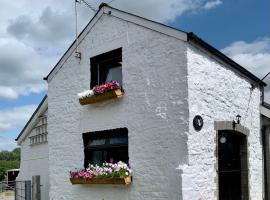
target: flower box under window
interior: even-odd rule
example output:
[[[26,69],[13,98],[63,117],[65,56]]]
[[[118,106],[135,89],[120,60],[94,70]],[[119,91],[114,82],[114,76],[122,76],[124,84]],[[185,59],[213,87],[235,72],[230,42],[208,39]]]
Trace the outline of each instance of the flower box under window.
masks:
[[[107,100],[111,99],[118,98],[122,97],[124,94],[123,89],[122,91],[121,86],[119,83],[115,81],[113,81],[103,84],[94,86],[92,90],[88,90],[84,92],[78,94],[80,104],[83,105],[91,104]]]
[[[116,163],[109,163],[105,162],[101,165],[94,164],[96,165],[89,164],[87,168],[79,170],[74,171],[70,171],[70,180],[72,184],[118,184],[127,185],[131,183],[132,179],[132,171],[129,165],[121,161],[120,161]]]
[[[70,178],[71,183],[74,184],[112,184],[127,185],[131,183],[132,181],[132,177],[130,176],[123,178],[115,178],[117,177],[111,178],[94,178],[90,179],[78,178]]]
[[[104,93],[91,96],[82,98],[79,98],[79,101],[81,105],[84,105],[91,104],[107,100],[111,99],[118,98],[122,97],[124,94],[124,92],[119,89],[115,90],[108,91]]]

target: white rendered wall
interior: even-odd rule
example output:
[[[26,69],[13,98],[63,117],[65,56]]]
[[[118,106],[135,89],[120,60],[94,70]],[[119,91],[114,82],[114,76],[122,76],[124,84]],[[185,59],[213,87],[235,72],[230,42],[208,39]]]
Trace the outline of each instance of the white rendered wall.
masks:
[[[189,117],[188,152],[189,152],[188,165],[180,166],[183,171],[183,200],[198,199],[217,199],[218,194],[217,185],[218,177],[216,172],[217,168],[216,149],[216,132],[214,129],[214,121],[232,121],[238,113],[242,116],[241,124],[250,129],[250,134],[248,137],[248,152],[250,199],[255,200],[262,199],[263,178],[262,171],[262,147],[260,135],[260,114],[259,110],[260,102],[260,92],[257,87],[251,92],[251,84],[242,77],[237,74],[212,58],[205,53],[190,45],[187,50],[188,66],[188,87]],[[192,124],[194,116],[200,114],[204,120],[204,125],[201,131],[195,131]]]
[[[187,159],[187,142],[188,120],[187,90],[186,43],[176,39],[110,16],[104,15],[97,23],[78,47],[82,54],[82,59],[80,63],[73,56],[68,59],[59,71],[48,84],[48,94],[49,106],[48,115],[49,149],[50,181],[50,200],[56,200],[155,200],[175,200],[182,199],[182,189],[181,171],[177,167],[186,163]],[[121,127],[127,127],[129,131],[129,153],[130,163],[134,171],[133,182],[130,186],[86,185],[72,185],[69,180],[69,170],[83,167],[84,158],[82,133],[92,131],[111,129]],[[123,85],[125,92],[124,98],[81,107],[76,94],[90,88],[90,58],[123,46]]]
[[[33,129],[29,135],[25,138],[21,144],[21,153],[20,172],[16,180],[22,180],[20,181],[28,180],[32,180],[32,176],[39,175],[40,175],[42,188],[41,186],[41,200],[48,200],[49,198],[49,170],[48,147],[48,143],[39,144],[33,145],[30,146],[30,141],[29,137],[35,135],[37,130]],[[40,121],[37,125],[41,125]]]

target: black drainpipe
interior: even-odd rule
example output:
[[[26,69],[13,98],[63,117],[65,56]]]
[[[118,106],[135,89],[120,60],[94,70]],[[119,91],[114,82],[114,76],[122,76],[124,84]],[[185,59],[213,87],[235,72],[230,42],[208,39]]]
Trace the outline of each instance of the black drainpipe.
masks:
[[[268,184],[267,177],[268,177],[267,170],[267,161],[266,154],[267,156],[266,147],[266,138],[265,134],[267,133],[265,133],[266,127],[264,126],[263,125],[261,130],[262,134],[262,142],[263,158],[264,174],[264,187],[265,195],[264,199],[267,200],[268,200],[268,186],[267,188]]]

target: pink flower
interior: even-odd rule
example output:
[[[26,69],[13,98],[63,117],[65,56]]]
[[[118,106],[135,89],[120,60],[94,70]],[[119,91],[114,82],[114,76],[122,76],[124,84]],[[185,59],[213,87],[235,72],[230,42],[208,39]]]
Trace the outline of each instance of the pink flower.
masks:
[[[70,177],[73,178],[82,178],[87,180],[90,179],[100,176],[105,177],[125,177],[131,175],[132,171],[130,167],[126,163],[119,161],[119,162],[114,164],[105,162],[101,166],[95,165],[96,166],[89,164],[89,167],[86,169],[81,170],[73,172],[70,172]]]
[[[101,94],[108,91],[117,89],[121,89],[121,87],[119,83],[115,81],[112,81],[107,83],[99,85],[93,87],[94,94]]]

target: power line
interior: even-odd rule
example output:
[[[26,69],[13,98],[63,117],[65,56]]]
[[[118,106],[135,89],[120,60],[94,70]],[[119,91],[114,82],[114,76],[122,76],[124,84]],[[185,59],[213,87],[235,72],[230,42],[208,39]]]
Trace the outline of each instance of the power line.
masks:
[[[270,72],[269,72],[260,80],[263,81],[270,73]]]
[[[108,2],[108,4],[110,4],[116,0],[110,0],[112,1]]]
[[[80,1],[82,2],[89,8],[94,12],[97,12],[97,8],[96,10],[92,5],[89,4],[91,3],[86,2],[88,1],[82,0]]]

